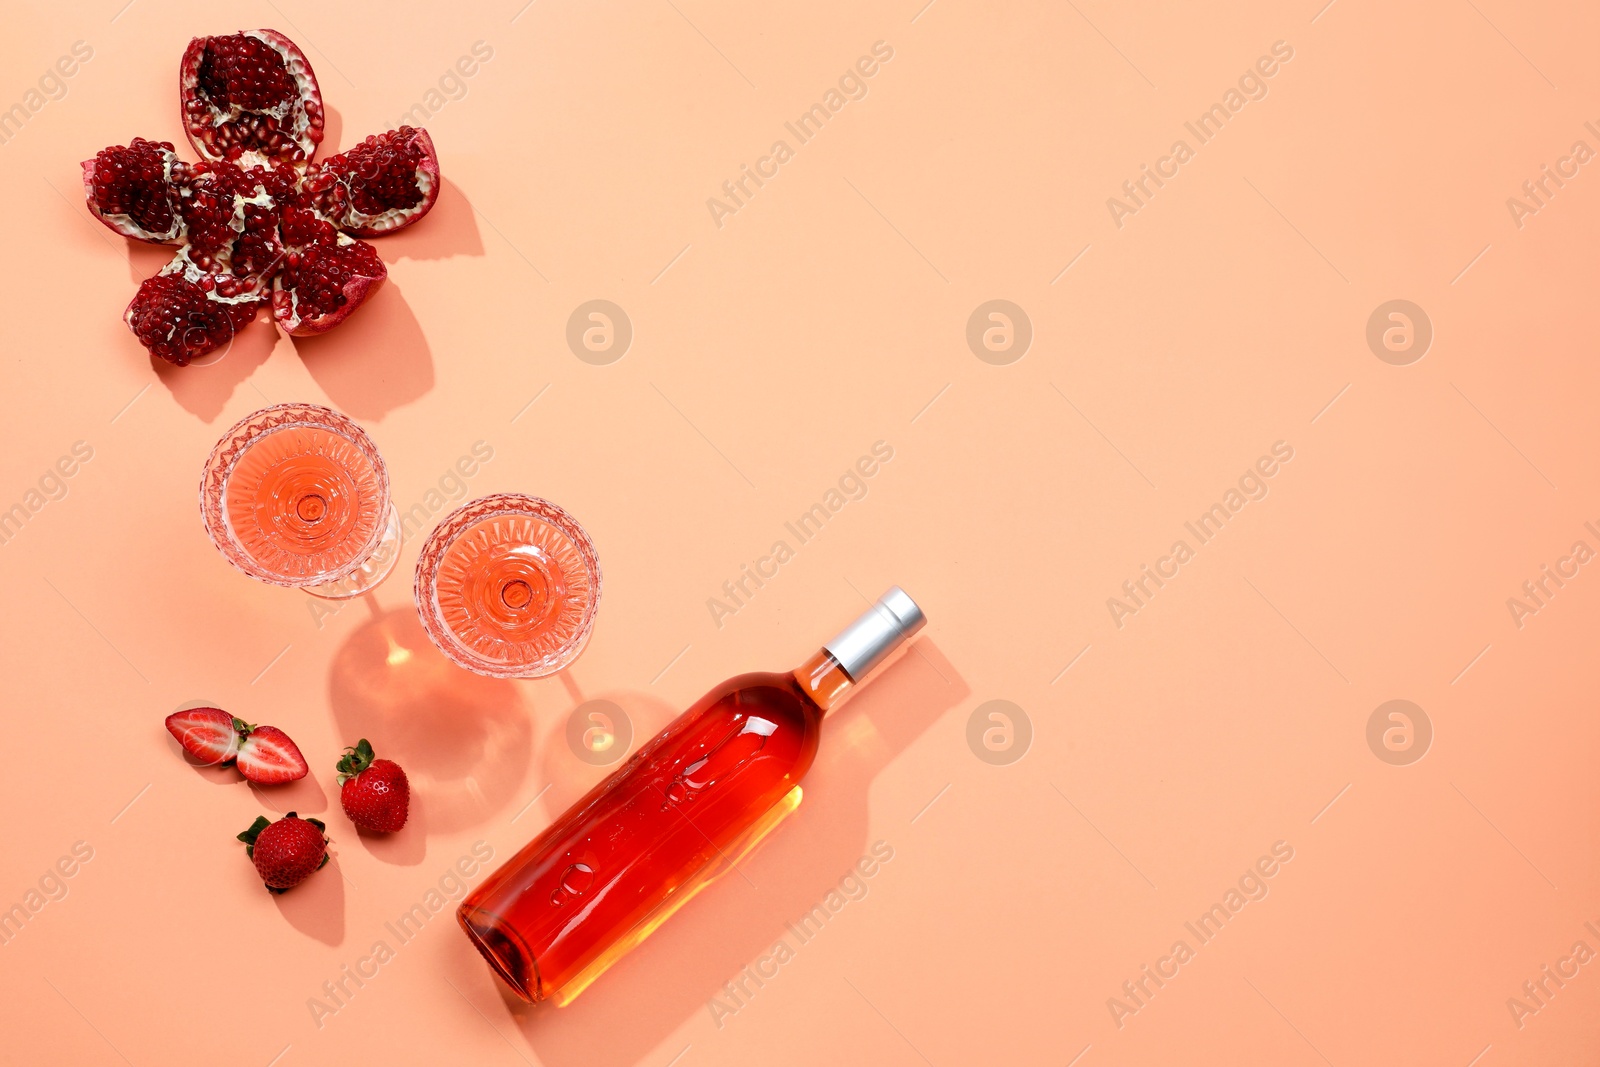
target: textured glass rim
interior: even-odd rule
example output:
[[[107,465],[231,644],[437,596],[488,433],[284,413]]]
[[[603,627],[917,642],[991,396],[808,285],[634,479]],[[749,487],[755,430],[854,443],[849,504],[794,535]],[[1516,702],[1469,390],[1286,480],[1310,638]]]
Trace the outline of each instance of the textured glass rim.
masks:
[[[210,540],[228,562],[251,577],[263,582],[290,588],[302,588],[339,581],[357,571],[382,544],[387,524],[380,520],[367,544],[346,565],[299,579],[288,579],[262,568],[235,538],[222,501],[235,465],[249,447],[271,433],[290,427],[305,427],[323,430],[343,437],[372,462],[380,496],[378,513],[385,516],[391,507],[389,474],[380,452],[364,429],[344,414],[322,405],[307,403],[283,403],[256,410],[235,423],[215,444],[203,467],[199,495],[203,524]],[[279,420],[253,430],[249,427],[265,418]]]
[[[500,678],[542,678],[568,667],[585,648],[598,613],[604,581],[594,543],[582,525],[568,511],[545,499],[521,493],[501,493],[471,500],[446,516],[429,535],[420,552],[415,570],[414,598],[423,627],[431,642],[453,663],[475,673]],[[502,515],[532,517],[549,524],[568,537],[589,572],[594,593],[574,638],[556,652],[532,664],[504,665],[486,662],[458,639],[444,622],[437,596],[438,566],[444,554],[463,532],[481,522]]]

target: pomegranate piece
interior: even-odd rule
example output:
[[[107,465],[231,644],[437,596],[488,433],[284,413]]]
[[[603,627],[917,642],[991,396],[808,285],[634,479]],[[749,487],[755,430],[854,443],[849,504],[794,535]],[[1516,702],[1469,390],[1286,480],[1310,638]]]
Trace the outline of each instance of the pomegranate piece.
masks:
[[[184,225],[178,209],[179,194],[173,180],[174,168],[182,168],[170,143],[149,141],[135,137],[129,146],[112,146],[100,151],[95,158],[81,163],[88,206],[93,214],[110,229],[122,235],[153,243],[167,243],[182,236]]]
[[[248,277],[270,276],[284,260],[284,249],[279,232],[279,213],[271,198],[262,194],[262,200],[242,202],[241,232],[234,246],[230,267],[234,273]]]
[[[262,29],[221,36],[194,38],[186,49],[180,67],[180,91],[183,120],[189,140],[199,154],[207,160],[236,160],[247,151],[277,162],[310,159],[324,136],[325,114],[316,78],[302,50],[278,31]]]
[[[242,182],[242,171],[230,164],[200,164],[195,169],[197,173],[181,202],[181,209],[191,250],[195,261],[209,268],[228,261],[236,234],[232,226],[237,188]]]
[[[338,230],[315,211],[299,206],[289,206],[283,213],[280,229],[283,244],[291,250],[298,251],[313,245],[332,245],[337,243]]]
[[[153,354],[179,367],[232,342],[233,337],[254,318],[262,298],[254,283],[226,274],[212,274],[196,266],[186,246],[160,274],[144,281],[127,308],[124,319],[137,338]]]
[[[386,277],[386,268],[372,247],[353,237],[393,233],[426,215],[438,197],[441,170],[428,132],[407,126],[372,137],[318,165],[311,161],[324,135],[324,112],[315,76],[301,50],[277,31],[262,29],[191,40],[180,66],[180,101],[185,130],[203,160],[184,164],[168,143],[134,139],[130,145],[109,147],[82,164],[88,207],[109,229],[143,241],[180,244],[179,254],[157,277],[144,281],[124,315],[129,327],[153,355],[182,366],[227,344],[269,298],[276,321],[293,336],[322,333],[346,319]]]
[[[397,231],[417,221],[430,210],[438,196],[440,173],[436,152],[428,132],[407,125],[383,134],[367,137],[364,142],[325,161],[320,168],[337,179],[334,203],[324,210],[338,218],[347,232],[360,236],[375,236]]]
[[[181,209],[195,263],[210,271],[228,271],[241,276],[271,275],[282,263],[283,245],[278,232],[281,204],[292,202],[296,196],[292,172],[287,179],[283,170],[257,167],[247,171],[230,162],[201,163],[192,168],[190,182],[184,187]]]
[[[313,244],[302,251],[289,253],[272,295],[273,313],[280,327],[293,336],[308,336],[322,333],[339,324],[367,299],[386,277],[387,271],[381,259],[371,245],[339,233],[335,243]]]

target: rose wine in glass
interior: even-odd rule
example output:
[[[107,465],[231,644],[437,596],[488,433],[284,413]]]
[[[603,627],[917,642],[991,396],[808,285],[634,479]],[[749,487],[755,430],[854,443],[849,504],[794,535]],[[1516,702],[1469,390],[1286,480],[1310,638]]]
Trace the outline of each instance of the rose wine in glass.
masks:
[[[563,509],[543,499],[521,494],[500,494],[471,501],[446,517],[432,532],[421,550],[416,570],[415,597],[425,632],[446,657],[468,670],[494,677],[542,677],[564,669],[579,655],[590,638],[603,583],[593,543],[580,524]]]
[[[568,1003],[605,970],[738,860],[800,802],[799,780],[811,766],[817,749],[822,717],[926,623],[922,611],[904,591],[894,586],[854,623],[791,673],[746,673],[717,686],[666,727],[480,885],[458,908],[457,920],[497,974],[524,1000]]]
[[[332,599],[350,598],[373,588],[387,576],[398,558],[401,531],[391,502],[387,469],[373,442],[357,424],[340,413],[316,404],[281,404],[252,413],[229,430],[215,446],[201,474],[200,501],[205,530],[226,560],[253,578]]]

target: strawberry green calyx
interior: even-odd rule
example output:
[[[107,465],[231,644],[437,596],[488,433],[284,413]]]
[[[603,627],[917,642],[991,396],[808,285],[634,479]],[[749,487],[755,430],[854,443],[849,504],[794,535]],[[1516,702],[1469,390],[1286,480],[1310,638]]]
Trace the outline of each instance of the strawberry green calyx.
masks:
[[[326,841],[330,840],[326,832],[326,824],[320,819],[307,817],[303,820],[316,828]],[[316,869],[320,870],[328,864],[330,856],[325,852]],[[290,812],[284,817],[289,818],[296,818],[296,812]]]
[[[374,751],[368,740],[364,738],[359,741],[357,746],[347,748],[346,753],[339,761],[335,768],[340,772],[338,782],[342,785],[371,766],[375,758]]]
[[[250,733],[256,729],[255,724],[249,724],[245,722],[237,717],[233,717],[232,722],[233,728],[239,735],[242,739],[248,737]]]
[[[318,830],[322,835],[325,841],[330,840],[326,832],[326,825],[322,820],[314,818],[306,818],[304,821],[308,822]],[[328,864],[330,856],[325,852],[316,869],[320,870]],[[291,812],[286,816],[291,818],[295,817],[295,813]]]
[[[256,840],[262,831],[273,823],[264,816],[258,816],[247,830],[236,835],[237,839],[245,843],[247,848],[247,856],[253,857],[254,847]],[[321,820],[314,818],[305,818],[304,821],[314,826],[326,838],[326,824]],[[290,811],[283,818],[288,819],[298,818],[296,812]],[[326,854],[318,868],[326,864],[328,858]]]
[[[246,844],[247,856],[253,857],[255,841],[259,835],[267,826],[271,825],[270,821],[264,816],[258,816],[247,830],[236,835],[238,839]]]

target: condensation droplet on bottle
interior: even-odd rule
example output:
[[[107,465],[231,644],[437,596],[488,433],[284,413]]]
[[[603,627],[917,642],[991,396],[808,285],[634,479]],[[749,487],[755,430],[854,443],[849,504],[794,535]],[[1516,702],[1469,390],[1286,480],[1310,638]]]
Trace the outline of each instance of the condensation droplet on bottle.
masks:
[[[576,863],[568,866],[563,873],[560,885],[551,895],[551,904],[559,906],[582,895],[594,882],[594,869],[585,863]]]
[[[704,790],[720,781],[725,781],[739,768],[760,754],[767,740],[777,729],[777,723],[753,716],[744,721],[738,729],[732,731],[703,756],[678,772],[666,789],[662,810],[692,801]]]

